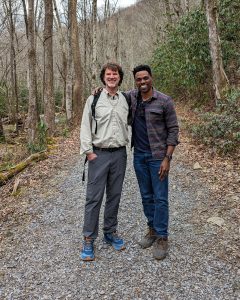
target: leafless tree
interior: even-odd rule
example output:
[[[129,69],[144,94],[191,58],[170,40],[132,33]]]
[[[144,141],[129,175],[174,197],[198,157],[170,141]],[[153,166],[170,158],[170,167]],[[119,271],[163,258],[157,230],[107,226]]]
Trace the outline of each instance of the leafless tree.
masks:
[[[49,136],[53,135],[55,131],[55,108],[53,87],[53,7],[52,0],[44,0],[44,8],[45,13],[44,26],[44,35],[43,39],[44,53],[44,63],[43,86],[44,110],[44,116],[45,122],[47,126]]]
[[[67,67],[66,86],[66,111],[67,123],[70,125],[72,123],[73,115],[73,104],[72,100],[73,96],[73,68],[72,49],[72,17],[71,17],[73,13],[72,10],[71,0],[68,0],[68,29],[67,33],[68,37],[67,49],[68,47],[67,58]]]
[[[181,4],[181,0],[175,0],[173,4],[173,6],[175,13],[176,14],[178,19],[179,19],[181,18],[183,14],[183,10]]]
[[[66,102],[66,87],[67,67],[67,63],[66,44],[66,40],[62,26],[62,25],[59,14],[58,9],[56,2],[56,0],[53,0],[54,6],[55,15],[56,23],[58,25],[56,25],[58,32],[58,38],[61,49],[62,59],[62,64],[59,68],[60,73],[63,80],[63,89],[62,106],[62,110],[65,110]]]
[[[37,106],[37,85],[36,64],[36,60],[35,37],[35,23],[34,4],[34,0],[28,0],[28,14],[25,18],[26,26],[26,31],[28,35],[28,86],[29,94],[28,117],[27,123],[28,131],[28,143],[33,145],[36,141],[37,137],[37,127],[39,116]],[[25,0],[22,0],[25,14],[27,12]]]
[[[202,4],[204,0],[159,0],[137,1],[135,5],[127,8],[119,9],[116,0],[105,0],[101,8],[97,7],[98,0],[85,0],[81,1],[73,0],[29,0],[26,4],[25,0],[2,0],[0,8],[0,82],[7,99],[14,99],[19,89],[25,89],[28,83],[29,94],[28,121],[28,142],[34,142],[37,134],[36,128],[38,120],[37,99],[42,99],[40,110],[44,107],[44,112],[49,131],[54,132],[54,118],[55,112],[53,95],[57,91],[63,93],[62,105],[66,107],[66,112],[68,123],[72,124],[79,121],[83,104],[82,96],[90,95],[91,87],[100,84],[98,72],[102,64],[113,59],[123,65],[125,73],[122,89],[126,89],[134,86],[131,72],[132,68],[138,64],[148,62],[157,46],[164,42],[169,34],[168,27],[173,27],[176,20],[193,8]],[[221,53],[217,50],[220,45],[215,47],[215,52],[213,45],[219,43],[219,35],[216,39],[213,32],[217,32],[217,25],[213,26],[210,20],[214,19],[214,14],[210,14],[210,8],[208,17],[209,23],[209,36],[213,65],[217,100],[222,96],[222,88],[225,84],[226,77],[222,66]],[[24,17],[19,14],[12,13],[18,3],[22,3]],[[52,29],[52,19],[53,11],[52,2],[54,6],[54,23],[56,31]],[[206,11],[209,4],[215,1],[206,0]],[[22,27],[24,21],[26,26],[26,32],[23,32]],[[24,64],[26,56],[29,64]],[[13,102],[9,107],[14,107]],[[218,70],[220,75],[216,75]]]
[[[205,4],[207,20],[208,24],[209,36],[209,41],[213,72],[213,77],[215,93],[216,100],[223,98],[225,92],[228,87],[228,80],[223,67],[222,54],[221,50],[220,39],[218,31],[218,21],[217,4],[217,0],[205,0]]]
[[[73,96],[73,68],[72,49],[72,20],[71,15],[73,14],[71,10],[72,10],[71,0],[68,0],[68,29],[67,33],[68,37],[67,50],[68,48],[67,55],[67,68],[66,87],[66,114],[68,126],[72,124],[73,114],[73,104],[72,100]]]
[[[165,8],[166,15],[167,19],[167,24],[168,26],[172,26],[172,16],[170,6],[169,0],[164,0]]]
[[[79,41],[78,25],[77,18],[77,0],[72,0],[71,11],[71,20],[72,18],[71,24],[72,28],[71,33],[71,40],[73,57],[74,69],[74,75],[73,96],[73,112],[74,124],[79,124],[83,108],[82,97],[83,82],[82,81],[82,67],[80,50]]]
[[[189,11],[189,0],[185,0],[185,7],[187,14]]]
[[[18,135],[18,95],[17,74],[16,60],[15,39],[15,23],[13,15],[13,1],[9,0],[3,0],[3,4],[5,8],[8,24],[8,28],[10,39],[10,66],[11,84],[9,102],[9,116],[12,122],[16,124],[16,132]]]
[[[92,87],[96,86],[97,70],[97,0],[92,0]]]

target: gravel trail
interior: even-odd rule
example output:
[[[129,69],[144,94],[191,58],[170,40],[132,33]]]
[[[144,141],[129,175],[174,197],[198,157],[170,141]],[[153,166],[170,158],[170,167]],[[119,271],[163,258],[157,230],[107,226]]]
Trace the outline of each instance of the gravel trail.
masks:
[[[25,221],[20,225],[8,232],[8,238],[2,253],[0,269],[0,299],[42,299],[146,299],[189,299],[193,300],[210,299],[239,299],[239,283],[236,278],[240,275],[237,265],[219,256],[216,245],[216,241],[219,232],[217,226],[206,223],[201,226],[195,224],[193,212],[201,200],[203,206],[209,199],[209,193],[207,187],[201,184],[201,180],[195,171],[173,160],[172,168],[170,176],[170,251],[166,259],[158,262],[152,258],[151,249],[143,250],[138,246],[137,241],[146,232],[146,223],[142,210],[140,196],[132,166],[132,152],[128,156],[128,164],[119,214],[119,232],[126,241],[127,249],[119,253],[103,243],[103,235],[101,230],[96,241],[96,262],[82,263],[79,258],[79,249],[82,239],[82,226],[86,186],[81,183],[83,160],[75,157],[68,161],[63,169],[48,182],[48,186],[33,190],[27,196],[31,204],[28,209]],[[100,224],[101,229],[102,216],[101,211]]]

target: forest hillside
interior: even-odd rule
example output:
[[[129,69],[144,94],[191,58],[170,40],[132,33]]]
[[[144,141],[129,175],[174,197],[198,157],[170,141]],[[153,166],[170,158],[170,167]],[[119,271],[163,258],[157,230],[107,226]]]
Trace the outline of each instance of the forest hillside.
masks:
[[[163,299],[204,300],[208,299],[231,300],[240,298],[239,272],[240,168],[240,4],[239,0],[136,0],[134,5],[120,9],[118,0],[104,0],[101,7],[98,0],[0,0],[0,245],[0,299],[7,299]],[[126,244],[126,250],[117,252],[103,242],[102,230],[95,244],[96,262],[80,262],[81,231],[84,218],[86,187],[82,182],[84,157],[79,155],[79,129],[85,102],[95,87],[102,85],[99,76],[102,65],[111,61],[119,63],[125,72],[121,87],[123,91],[134,88],[133,68],[139,64],[148,64],[152,67],[154,87],[174,99],[180,128],[180,142],[173,154],[169,176],[170,198],[170,220],[169,253],[164,261],[157,261],[152,257],[151,248],[141,249],[138,242],[145,232],[147,224],[142,207],[142,201],[132,163],[133,153],[127,145],[127,166],[119,210],[119,231]],[[103,210],[99,217],[103,220]]]
[[[94,87],[101,85],[99,74],[102,65],[108,61],[115,61],[122,65],[125,73],[121,89],[126,90],[134,87],[132,72],[135,65],[146,63],[152,67],[155,87],[161,91],[172,96],[178,108],[181,126],[194,144],[205,148],[211,157],[239,158],[240,126],[240,62],[239,58],[240,24],[240,1],[221,0],[191,1],[176,0],[160,1],[155,0],[137,1],[135,5],[125,8],[119,8],[117,1],[105,1],[103,6],[99,7],[97,0],[89,1],[57,1],[45,0],[37,1],[3,0],[0,7],[1,22],[0,41],[0,177],[2,185],[34,161],[46,158],[48,150],[54,148],[59,138],[70,136],[73,129],[79,126],[84,104]],[[187,111],[182,118],[181,111]]]

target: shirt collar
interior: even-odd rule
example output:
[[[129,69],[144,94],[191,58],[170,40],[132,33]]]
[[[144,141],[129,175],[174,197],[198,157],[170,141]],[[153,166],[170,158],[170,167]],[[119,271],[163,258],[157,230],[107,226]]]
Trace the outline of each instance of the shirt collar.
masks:
[[[113,96],[111,95],[110,94],[106,88],[103,88],[103,91],[109,96]],[[117,96],[118,94],[118,97],[120,92],[119,89],[116,93]]]
[[[148,102],[152,101],[153,99],[157,99],[157,92],[155,88],[153,88],[153,94],[151,98]],[[140,100],[142,99],[141,94],[140,90],[139,92],[138,90],[137,99]]]

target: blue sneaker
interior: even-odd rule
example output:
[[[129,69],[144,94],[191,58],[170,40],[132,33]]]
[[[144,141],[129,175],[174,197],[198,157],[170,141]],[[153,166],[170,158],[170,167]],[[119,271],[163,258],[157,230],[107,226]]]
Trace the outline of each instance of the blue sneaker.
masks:
[[[85,236],[83,243],[82,249],[80,255],[81,260],[86,261],[93,261],[95,259],[94,252],[94,239],[86,237]]]
[[[104,239],[106,243],[112,245],[115,250],[120,251],[125,249],[126,248],[124,243],[123,239],[122,239],[118,236],[116,232],[112,232],[114,233],[105,233],[104,235]]]

